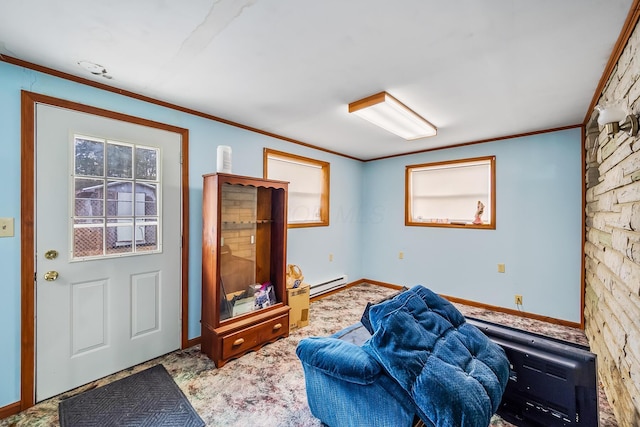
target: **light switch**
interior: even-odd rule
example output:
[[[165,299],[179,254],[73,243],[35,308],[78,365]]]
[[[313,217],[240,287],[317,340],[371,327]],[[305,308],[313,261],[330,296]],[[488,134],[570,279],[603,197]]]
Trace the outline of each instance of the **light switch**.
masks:
[[[505,264],[498,264],[498,272],[501,273],[505,273]]]
[[[0,237],[13,237],[14,235],[14,218],[0,218]]]

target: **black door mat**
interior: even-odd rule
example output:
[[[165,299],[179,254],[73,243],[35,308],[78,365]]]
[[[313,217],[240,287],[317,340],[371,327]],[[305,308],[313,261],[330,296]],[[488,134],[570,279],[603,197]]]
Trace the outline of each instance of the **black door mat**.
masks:
[[[60,402],[59,409],[60,427],[118,426],[137,427],[151,426],[156,427],[201,427],[205,424],[170,375],[162,365],[156,365],[145,370],[98,388],[89,390]]]

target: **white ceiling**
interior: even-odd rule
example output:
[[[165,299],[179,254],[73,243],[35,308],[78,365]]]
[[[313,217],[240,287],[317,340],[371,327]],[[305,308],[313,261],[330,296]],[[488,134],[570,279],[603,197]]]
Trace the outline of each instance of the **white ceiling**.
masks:
[[[361,159],[366,159],[582,123],[633,0],[200,0],[0,0],[0,53],[223,118],[231,121]],[[346,104],[384,90],[392,94],[438,127],[438,136],[408,142],[348,113]],[[113,79],[93,75],[77,65],[80,60],[102,65]]]

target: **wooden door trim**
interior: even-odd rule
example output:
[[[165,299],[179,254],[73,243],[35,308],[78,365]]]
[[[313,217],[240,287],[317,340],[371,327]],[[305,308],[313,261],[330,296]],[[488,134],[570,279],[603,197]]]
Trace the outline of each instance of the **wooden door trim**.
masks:
[[[188,310],[189,206],[188,143],[189,133],[187,129],[82,104],[23,90],[21,94],[21,211],[20,215],[21,249],[21,378],[20,411],[27,409],[35,404],[35,248],[35,230],[34,226],[35,214],[35,114],[36,104],[44,104],[168,131],[181,134],[182,163],[181,168],[181,206],[182,228],[181,257],[181,292],[182,296],[181,317],[181,347],[185,348],[196,342],[188,339]]]

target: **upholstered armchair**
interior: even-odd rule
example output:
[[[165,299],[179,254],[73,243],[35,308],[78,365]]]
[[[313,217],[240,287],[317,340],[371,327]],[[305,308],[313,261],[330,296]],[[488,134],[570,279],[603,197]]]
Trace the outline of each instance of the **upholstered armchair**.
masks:
[[[297,348],[297,353],[304,369],[308,403],[312,413],[329,427],[412,426],[418,419],[428,427],[454,426],[467,427],[486,427],[499,405],[508,380],[509,364],[503,350],[475,327],[467,323],[461,313],[450,303],[423,286],[416,286],[368,309],[360,322],[329,337],[313,337],[302,339]]]

